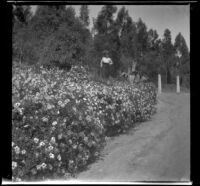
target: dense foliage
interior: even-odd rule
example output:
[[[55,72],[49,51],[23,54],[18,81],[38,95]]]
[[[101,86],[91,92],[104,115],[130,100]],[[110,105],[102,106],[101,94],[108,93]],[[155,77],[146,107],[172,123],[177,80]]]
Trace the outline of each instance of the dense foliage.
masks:
[[[89,164],[99,157],[101,148],[105,145],[105,137],[119,134],[134,126],[136,122],[148,120],[155,111],[156,97],[156,91],[154,85],[149,83],[134,85],[127,83],[114,81],[111,85],[107,85],[90,80],[85,69],[86,68],[74,66],[69,72],[55,68],[48,70],[42,67],[19,65],[13,64],[12,94],[12,158],[13,180],[31,180],[63,177],[68,178],[75,175]]]
[[[111,74],[114,77],[118,76],[122,71],[129,72],[132,67],[133,63],[137,62],[136,70],[140,71],[148,76],[150,80],[156,82],[157,73],[161,73],[163,83],[175,83],[177,72],[179,72],[181,80],[181,85],[189,86],[190,78],[190,54],[184,38],[180,32],[176,37],[173,45],[172,40],[171,31],[166,28],[161,39],[156,30],[148,28],[141,18],[135,21],[129,14],[125,7],[121,7],[118,11],[116,6],[112,5],[105,5],[99,12],[96,18],[93,19],[93,24],[89,22],[89,13],[90,7],[86,5],[80,6],[79,16],[77,15],[73,6],[58,5],[46,6],[41,5],[37,7],[35,14],[31,13],[29,5],[23,6],[18,5],[13,7],[13,59],[22,63],[27,63],[31,64],[44,63],[55,66],[62,66],[69,65],[68,62],[75,64],[80,64],[94,69],[99,70],[103,50],[108,50],[112,59],[113,63]],[[181,54],[177,58],[177,53]],[[175,64],[180,63],[179,67]]]

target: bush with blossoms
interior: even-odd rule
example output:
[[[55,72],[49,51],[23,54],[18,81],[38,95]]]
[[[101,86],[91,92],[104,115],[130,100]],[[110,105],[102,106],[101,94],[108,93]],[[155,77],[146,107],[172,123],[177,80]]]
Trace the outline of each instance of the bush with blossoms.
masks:
[[[100,155],[101,150],[104,146],[106,142],[105,140],[106,136],[113,136],[125,132],[137,122],[141,122],[150,119],[151,115],[155,113],[156,95],[156,90],[154,85],[150,83],[128,84],[130,83],[115,81],[109,85],[91,80],[88,76],[85,68],[74,66],[69,72],[57,68],[47,69],[42,67],[19,65],[14,64],[12,71],[13,73],[12,84],[12,160],[13,180],[17,181],[24,180],[35,180],[59,178],[63,178],[67,179],[77,175],[77,173],[85,169],[87,165],[95,161]]]

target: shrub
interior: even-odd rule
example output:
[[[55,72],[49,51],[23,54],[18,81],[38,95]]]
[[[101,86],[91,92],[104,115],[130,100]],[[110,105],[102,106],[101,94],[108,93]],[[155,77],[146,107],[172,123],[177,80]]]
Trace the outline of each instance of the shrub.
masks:
[[[13,65],[12,103],[13,107],[12,112],[12,156],[13,180],[24,179],[22,180],[54,178],[74,176],[78,172],[84,169],[90,163],[99,157],[100,152],[105,143],[105,136],[115,135],[121,133],[134,126],[135,122],[145,121],[155,112],[156,94],[155,87],[149,83],[144,83],[136,85],[132,85],[128,83],[113,81],[112,85],[106,85],[100,82],[89,80],[88,73],[83,67],[73,66],[69,72],[56,68],[52,68],[48,70],[42,67],[36,67]]]

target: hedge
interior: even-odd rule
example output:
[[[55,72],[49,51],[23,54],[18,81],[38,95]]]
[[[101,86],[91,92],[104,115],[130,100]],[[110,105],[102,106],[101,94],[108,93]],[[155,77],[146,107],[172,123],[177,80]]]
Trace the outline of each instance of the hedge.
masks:
[[[95,161],[100,155],[101,150],[104,146],[106,142],[105,137],[119,134],[125,132],[137,122],[141,122],[150,119],[151,115],[155,113],[156,95],[156,90],[154,85],[150,83],[141,83],[133,85],[127,83],[116,81],[111,85],[107,85],[93,81],[88,78],[88,72],[82,67],[73,66],[69,72],[57,68],[49,69],[42,67],[36,67],[13,64],[12,92],[12,161],[13,181],[28,180],[35,180],[59,178],[69,178],[77,175],[77,173],[85,169],[87,165]]]

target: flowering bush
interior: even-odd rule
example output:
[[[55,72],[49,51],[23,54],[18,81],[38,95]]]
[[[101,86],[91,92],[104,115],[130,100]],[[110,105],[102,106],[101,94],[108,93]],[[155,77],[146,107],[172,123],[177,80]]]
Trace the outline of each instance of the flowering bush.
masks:
[[[69,73],[56,68],[48,70],[42,67],[18,66],[13,64],[12,95],[12,159],[13,179],[18,180],[22,179],[24,180],[65,177],[67,178],[75,175],[89,164],[99,157],[100,151],[105,143],[105,136],[115,135],[124,132],[138,122],[147,120],[155,111],[156,96],[155,87],[150,83],[134,85],[115,81],[112,85],[107,85],[89,80],[86,70],[82,67],[73,67]]]

